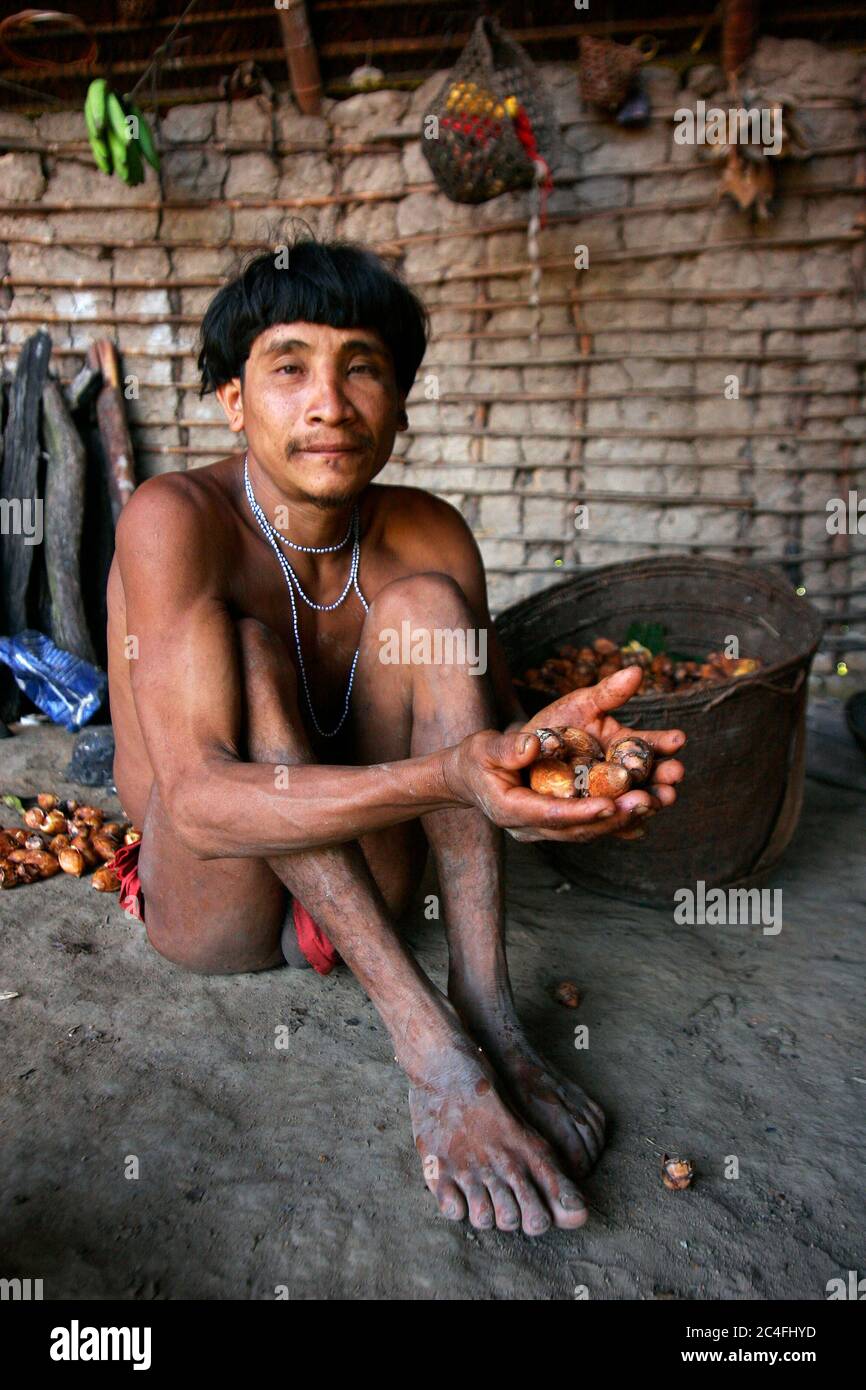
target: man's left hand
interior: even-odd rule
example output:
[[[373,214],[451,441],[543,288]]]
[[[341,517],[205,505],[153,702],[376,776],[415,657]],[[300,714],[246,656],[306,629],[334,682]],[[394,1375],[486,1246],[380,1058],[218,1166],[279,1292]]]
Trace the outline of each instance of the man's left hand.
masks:
[[[533,732],[537,729],[570,726],[582,728],[599,740],[605,751],[614,739],[623,734],[633,733],[651,745],[656,756],[650,784],[645,788],[634,788],[616,799],[617,815],[594,826],[599,838],[611,834],[623,839],[643,838],[643,823],[661,809],[673,805],[676,800],[675,786],[684,776],[684,765],[670,755],[680,750],[686,742],[686,734],[679,729],[663,730],[633,729],[618,723],[608,712],[625,704],[639,689],[643,673],[640,667],[630,666],[593,685],[571,692],[544,708],[522,726],[522,731]],[[524,832],[510,832],[518,839],[534,839],[534,835]]]

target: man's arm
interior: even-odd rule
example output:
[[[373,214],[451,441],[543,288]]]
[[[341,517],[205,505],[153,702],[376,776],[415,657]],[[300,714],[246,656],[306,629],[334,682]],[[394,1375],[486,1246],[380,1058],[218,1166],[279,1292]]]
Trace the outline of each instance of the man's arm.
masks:
[[[239,656],[234,624],[223,599],[213,547],[219,543],[206,507],[179,475],[149,481],[141,486],[122,513],[115,540],[126,602],[127,634],[137,639],[137,657],[131,661],[131,684],[137,715],[164,806],[185,846],[202,858],[269,855],[351,840],[366,832],[409,820],[434,809],[464,804],[446,783],[442,766],[445,752],[372,767],[293,766],[284,777],[287,787],[277,783],[278,766],[241,761],[238,752],[243,707]]]
[[[432,544],[431,567],[447,572],[460,584],[480,627],[487,627],[489,674],[503,731],[514,738],[522,731],[532,732],[541,725],[574,724],[588,728],[606,743],[623,728],[607,712],[619,708],[634,694],[638,680],[635,668],[619,672],[594,686],[558,699],[530,719],[521,706],[515,692],[503,649],[490,617],[483,562],[477,544],[464,518],[450,503],[412,489],[424,523],[414,528]],[[632,813],[673,804],[676,798],[674,786],[683,776],[683,765],[669,757],[656,763],[651,787],[631,790],[614,802],[597,803],[588,819],[600,818],[601,824],[580,826],[567,811],[568,824],[557,828],[550,820],[532,827],[517,824],[517,788],[512,784],[508,818],[491,817],[517,839],[561,839],[575,842],[630,830]],[[656,732],[641,730],[641,736],[653,742],[657,754],[672,754],[683,746],[686,737],[678,730]],[[561,802],[566,808],[581,804],[580,799]],[[475,769],[469,769],[468,778],[471,784]]]
[[[477,807],[498,827],[536,830],[545,838],[577,840],[595,837],[602,829],[595,818],[615,813],[609,798],[563,800],[539,795],[523,786],[520,772],[539,752],[536,738],[485,730],[429,755],[365,767],[306,764],[289,767],[285,786],[278,781],[279,765],[245,762],[239,757],[243,695],[235,626],[223,597],[214,548],[221,543],[206,506],[179,473],[143,483],[123,510],[115,538],[126,603],[127,635],[137,637],[137,655],[130,666],[133,700],[163,805],[184,847],[201,859],[228,857],[267,857],[354,840],[369,831],[385,828],[445,807]]]

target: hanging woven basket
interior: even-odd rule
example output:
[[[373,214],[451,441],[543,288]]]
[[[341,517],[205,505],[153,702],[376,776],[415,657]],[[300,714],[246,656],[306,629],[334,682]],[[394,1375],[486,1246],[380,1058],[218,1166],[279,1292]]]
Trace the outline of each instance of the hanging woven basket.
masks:
[[[561,158],[561,138],[555,110],[538,73],[525,51],[504,33],[495,19],[486,15],[478,20],[468,43],[422,121],[421,147],[439,188],[454,202],[478,204],[512,190],[529,187],[543,178],[550,184],[550,171]]]
[[[137,22],[153,18],[156,7],[156,0],[118,0],[118,7],[121,18],[126,22]]]
[[[580,39],[579,79],[583,102],[612,114],[625,103],[638,69],[656,53],[659,45],[647,35],[637,39],[630,45],[623,45],[607,39],[584,35]]]

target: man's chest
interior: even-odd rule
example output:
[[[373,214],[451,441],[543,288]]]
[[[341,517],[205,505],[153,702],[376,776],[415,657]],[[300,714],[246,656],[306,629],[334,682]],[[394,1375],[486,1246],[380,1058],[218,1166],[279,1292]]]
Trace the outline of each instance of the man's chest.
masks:
[[[356,572],[353,576],[351,548],[347,547],[341,564],[330,564],[326,575],[313,573],[308,565],[305,569],[289,551],[283,553],[297,580],[287,574],[272,551],[244,555],[244,566],[235,570],[230,593],[230,608],[234,617],[255,617],[283,637],[299,676],[305,677],[310,690],[332,708],[344,686],[367,619],[367,609],[387,585],[425,568],[383,547],[362,546]]]

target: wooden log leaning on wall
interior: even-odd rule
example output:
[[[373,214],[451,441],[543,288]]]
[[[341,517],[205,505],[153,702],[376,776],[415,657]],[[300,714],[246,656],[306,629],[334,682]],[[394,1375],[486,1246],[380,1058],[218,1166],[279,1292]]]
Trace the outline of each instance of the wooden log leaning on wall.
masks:
[[[113,519],[115,527],[122,510],[135,488],[133,465],[133,448],[126,418],[123,393],[121,389],[119,362],[114,344],[103,338],[92,344],[87,353],[88,365],[102,371],[102,386],[97,397],[96,406],[99,431],[105,454],[108,487]]]
[[[0,375],[0,477],[2,479],[4,455],[4,440],[9,392],[9,382]],[[7,680],[11,683],[11,677],[8,672],[0,671],[0,739],[11,737],[2,714],[10,715],[6,707],[9,691]],[[0,629],[5,628],[3,595],[0,591]],[[0,531],[0,563],[2,560],[3,535]]]
[[[43,389],[43,431],[48,458],[45,483],[45,561],[50,597],[50,620],[52,640],[62,649],[93,663],[97,661],[88,629],[80,583],[80,556],[86,488],[86,450],[69,412],[63,393],[56,379],[49,375]]]
[[[39,331],[28,339],[21,351],[10,393],[9,414],[4,435],[4,452],[0,484],[0,497],[6,503],[3,532],[0,536],[0,627],[5,634],[13,635],[28,627],[27,601],[35,548],[24,534],[13,533],[14,508],[36,503],[39,475],[39,416],[41,399],[51,351],[51,339],[45,331]],[[17,719],[20,709],[20,694],[8,668],[0,665],[0,718],[7,723]]]

